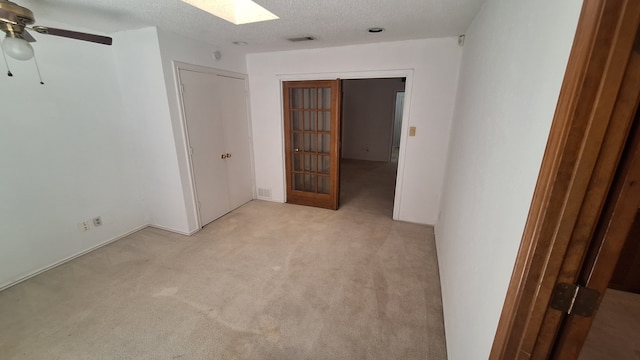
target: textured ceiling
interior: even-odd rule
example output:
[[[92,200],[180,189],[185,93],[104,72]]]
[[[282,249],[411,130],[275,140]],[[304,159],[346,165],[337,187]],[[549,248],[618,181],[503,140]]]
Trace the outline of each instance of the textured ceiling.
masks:
[[[109,33],[152,26],[221,47],[227,47],[234,41],[244,41],[250,44],[244,48],[246,52],[257,52],[334,46],[450,36],[456,36],[465,32],[484,0],[254,0],[259,4],[279,16],[279,20],[243,25],[234,25],[195,8],[179,0],[12,0],[20,5],[28,7],[34,12],[37,25],[39,17],[99,32]],[[316,41],[301,43],[291,43],[285,38],[309,35],[317,37]],[[384,27],[387,31],[377,34],[370,34],[365,30],[370,27]]]

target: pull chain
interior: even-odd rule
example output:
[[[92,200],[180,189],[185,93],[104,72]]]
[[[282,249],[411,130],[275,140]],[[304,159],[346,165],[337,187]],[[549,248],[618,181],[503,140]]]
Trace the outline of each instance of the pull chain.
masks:
[[[42,85],[44,85],[44,81],[43,83],[42,78],[39,67],[35,54],[35,52],[33,57],[36,67],[37,71],[41,86]]]
[[[13,77],[13,75],[9,68],[9,66],[7,60],[6,55],[1,45],[0,48],[0,49],[2,53],[5,63],[5,65],[7,69],[7,76],[12,77]]]

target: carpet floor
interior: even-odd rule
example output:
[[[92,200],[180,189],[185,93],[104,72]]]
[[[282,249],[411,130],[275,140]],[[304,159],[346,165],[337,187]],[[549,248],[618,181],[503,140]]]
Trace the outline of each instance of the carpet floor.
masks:
[[[640,360],[640,319],[640,294],[611,289],[607,289],[600,304],[593,323],[582,349],[579,360],[599,360],[603,359]]]
[[[352,161],[345,161],[342,170],[343,206],[337,211],[261,201],[252,201],[207,226],[193,236],[188,237],[152,228],[147,228],[12,287],[0,293],[0,359],[362,359],[446,359],[441,298],[433,231],[430,226],[391,221],[395,164]]]

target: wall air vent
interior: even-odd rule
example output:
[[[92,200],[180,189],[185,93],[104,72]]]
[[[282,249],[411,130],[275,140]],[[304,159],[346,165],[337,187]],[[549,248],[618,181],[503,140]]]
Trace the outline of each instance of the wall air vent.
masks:
[[[298,37],[289,38],[286,40],[293,42],[297,42],[312,41],[317,39],[313,36],[302,36]]]

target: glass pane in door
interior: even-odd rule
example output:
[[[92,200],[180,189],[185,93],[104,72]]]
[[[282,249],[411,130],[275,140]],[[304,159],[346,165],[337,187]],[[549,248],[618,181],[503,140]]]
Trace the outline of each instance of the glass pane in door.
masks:
[[[291,108],[294,109],[300,109],[302,108],[303,100],[303,93],[302,89],[291,89],[290,95],[291,103]]]
[[[315,134],[304,133],[304,151],[307,152],[315,152],[317,148],[317,138]]]
[[[316,176],[312,175],[305,174],[305,191],[308,192],[316,192]]]
[[[330,134],[319,134],[318,145],[318,152],[321,153],[330,153]]]
[[[293,189],[297,190],[304,191],[304,185],[303,174],[294,174],[293,178],[292,176],[293,182]]]
[[[300,131],[303,130],[302,112],[298,111],[291,111],[291,115],[292,123],[291,121],[292,129],[292,130],[296,131]]]
[[[294,150],[294,152],[296,151],[295,149],[302,149],[303,147],[303,134],[299,132],[293,132],[292,137],[292,143]]]
[[[318,172],[324,174],[329,174],[330,168],[330,156],[326,156],[320,155],[319,158]]]
[[[320,104],[319,108],[322,109],[331,109],[331,100],[332,102],[331,95],[331,88],[322,88],[320,92],[321,94],[319,98],[320,102]]]
[[[302,154],[294,154],[293,159],[293,171],[297,172],[301,172],[303,171],[302,158]]]
[[[327,176],[318,176],[318,192],[321,193],[328,194],[329,192],[329,188],[330,178]]]
[[[318,130],[321,131],[330,131],[331,129],[331,125],[330,127],[331,121],[331,112],[329,111],[323,111],[319,113]]]
[[[304,130],[307,131],[314,131],[316,130],[317,118],[317,112],[315,111],[305,111],[304,114]]]

